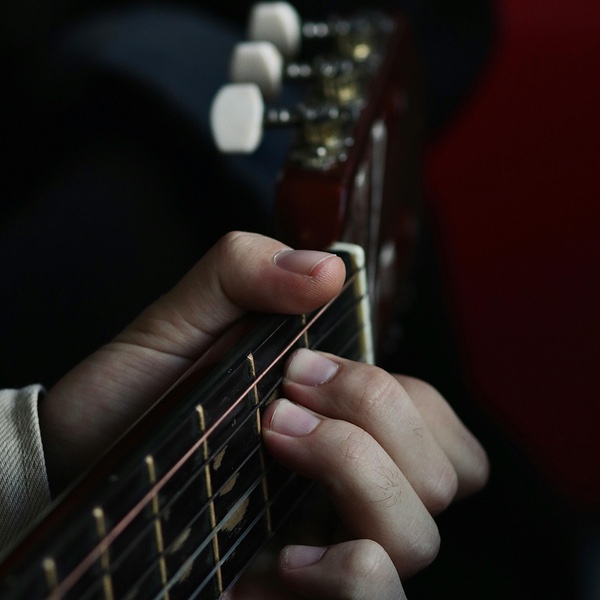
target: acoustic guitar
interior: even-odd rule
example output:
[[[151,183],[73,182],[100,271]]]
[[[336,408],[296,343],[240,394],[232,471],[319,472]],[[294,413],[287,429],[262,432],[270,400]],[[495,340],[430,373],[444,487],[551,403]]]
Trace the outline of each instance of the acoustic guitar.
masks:
[[[271,79],[301,78],[308,92],[302,104],[286,111],[266,109],[254,83],[238,82],[215,99],[216,139],[224,137],[219,124],[228,113],[226,97],[235,103],[249,93],[255,103],[248,116],[258,139],[267,123],[295,125],[299,130],[277,186],[277,221],[282,238],[297,248],[333,248],[346,262],[347,278],[341,294],[326,306],[306,316],[261,316],[218,364],[207,370],[205,361],[201,361],[141,418],[86,475],[64,493],[0,563],[0,599],[143,599],[218,598],[234,584],[254,556],[287,520],[311,488],[310,482],[276,464],[261,447],[261,415],[266,405],[277,396],[286,357],[297,347],[311,347],[353,359],[373,361],[374,348],[381,348],[406,274],[416,230],[415,192],[418,118],[411,115],[416,102],[411,86],[414,68],[409,27],[403,17],[373,14],[312,24],[296,24],[293,9],[278,3],[257,8],[268,28],[255,27],[254,37],[268,37],[280,19],[302,50],[301,60],[290,57],[294,50],[280,46],[288,57],[269,65]],[[248,145],[248,139],[236,140],[231,143]],[[311,51],[313,44],[323,53],[318,55]],[[263,50],[250,47],[245,55]],[[270,45],[269,54],[280,56]]]

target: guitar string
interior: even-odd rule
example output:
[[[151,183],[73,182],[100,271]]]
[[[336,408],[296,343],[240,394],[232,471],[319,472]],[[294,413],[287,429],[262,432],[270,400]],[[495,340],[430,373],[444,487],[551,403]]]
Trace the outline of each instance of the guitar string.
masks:
[[[188,600],[192,600],[208,586],[213,584],[220,569],[224,566],[247,536],[267,513],[284,495],[287,489],[301,478],[297,473],[289,472],[286,481],[279,485],[278,489],[263,503],[251,522],[245,526],[236,538],[235,542],[211,569]],[[158,600],[165,597],[178,582],[180,577],[193,563],[196,558],[210,542],[212,536],[200,545],[186,561],[169,579],[165,587],[153,599]],[[263,473],[255,479],[246,491],[212,531],[212,535],[217,535],[223,526],[236,511],[241,504],[249,497],[262,481],[264,475],[269,473],[276,465],[274,460]],[[314,481],[304,480],[304,489],[300,491],[293,501],[269,533],[271,538],[283,525],[287,517],[298,505],[314,486]],[[345,355],[347,348],[360,336],[360,330],[348,340],[338,351],[340,355]],[[229,581],[222,591],[226,593],[235,583],[241,574],[238,569],[237,576]],[[245,557],[246,564],[265,544],[261,542],[255,548],[250,556]],[[365,359],[361,353],[346,357],[355,360]],[[157,562],[150,569],[155,570]]]
[[[243,502],[250,497],[256,488],[273,469],[276,465],[272,461],[246,489],[244,493],[226,515],[211,530],[207,537],[200,545],[196,547],[193,553],[186,561],[169,579],[165,588],[167,591],[176,584],[180,576],[202,551],[211,543],[213,536],[218,534]],[[262,504],[262,508],[250,525],[245,528],[240,535],[244,537],[278,500],[288,486],[292,484],[294,478],[293,474],[285,483],[280,485],[277,491]],[[200,586],[201,588],[213,580],[219,569],[227,560],[233,551],[231,549],[225,556],[221,558]],[[159,557],[149,564],[145,572],[140,573],[140,579],[144,579],[151,574],[156,572],[156,568],[159,563]],[[210,502],[198,512],[179,534],[194,526],[196,520],[201,517],[202,512],[209,506]],[[360,334],[360,332],[352,336],[337,352],[341,355],[345,354],[346,350]],[[102,574],[110,574],[119,569],[119,564],[127,557],[121,557],[111,563],[111,568]],[[250,458],[260,449],[261,445],[257,444],[252,450],[248,458],[236,468],[236,472],[243,468]],[[167,555],[174,544],[174,541],[163,550]],[[346,357],[358,360],[365,356],[354,355]],[[145,529],[151,528],[151,521]],[[240,542],[235,542],[234,548],[238,546]],[[220,492],[215,492],[214,496],[218,496]],[[272,530],[273,534],[278,527]],[[174,535],[176,541],[178,536]],[[256,411],[261,407],[257,406]]]
[[[256,417],[256,412],[261,409],[264,404],[269,398],[271,392],[279,386],[281,378],[278,382],[270,386],[272,390],[263,394],[263,398],[248,414],[238,428],[221,446],[216,448],[205,464],[199,466],[195,473],[177,493],[169,498],[169,502],[161,507],[161,518],[170,509],[184,491],[192,484],[203,476],[203,470],[207,463],[210,463],[223,447],[230,443],[232,438],[238,434],[243,424]],[[321,331],[318,338],[313,340],[312,347],[317,347],[325,343],[328,338],[342,325],[344,321],[352,312],[356,305],[362,298],[354,298],[351,306],[346,308],[343,313],[336,313],[336,322],[326,327],[325,331]],[[119,557],[111,562],[111,568],[102,573],[108,576],[118,570],[120,565],[135,548],[142,538],[154,526],[154,521],[148,521],[144,529],[137,534],[136,538],[132,540],[127,548],[121,551]],[[353,342],[360,333],[354,329],[354,335],[347,340],[345,345],[329,350],[342,356],[346,351],[346,347]],[[209,499],[203,507],[199,508],[196,515],[179,533],[183,533],[187,527],[193,526],[195,521],[202,516],[202,512],[209,506],[213,499]],[[257,444],[248,457],[240,464],[236,466],[235,472],[243,469],[245,465],[260,448],[260,444]],[[208,534],[211,538],[222,527],[222,521]],[[271,464],[268,469],[263,471],[256,481],[260,482],[269,472],[272,466]],[[225,481],[213,494],[213,498],[218,496],[223,488],[229,481]],[[147,572],[152,571],[157,562],[148,567]],[[144,578],[145,573],[141,573],[139,577]],[[169,553],[169,548],[165,548],[165,553]],[[177,536],[172,536],[176,540]]]
[[[262,517],[268,512],[281,497],[289,486],[293,485],[301,477],[292,471],[286,482],[280,485],[276,493],[266,502],[250,524],[242,531],[234,544],[213,568],[188,600],[192,600],[209,585],[214,582],[218,572],[234,553],[238,547],[259,522]],[[305,486],[297,495],[292,503],[290,503],[285,513],[270,533],[270,538],[284,525],[287,518],[296,508],[316,484],[309,480],[304,480]],[[177,579],[181,570],[178,570],[169,580],[166,588],[157,594],[154,600],[159,600],[166,597],[166,595],[173,587],[177,583]],[[223,588],[223,594],[231,589],[242,574],[242,570],[236,570],[236,576],[227,582],[227,586]],[[265,543],[259,543],[251,555],[245,558],[246,564],[262,549]],[[361,354],[353,358],[357,360],[364,360],[365,356]],[[255,485],[259,484],[261,479],[256,480]],[[271,468],[276,465],[272,464]]]
[[[253,405],[248,413],[239,422],[235,431],[214,449],[210,456],[197,466],[196,470],[177,491],[169,496],[168,500],[165,504],[161,504],[161,508],[157,518],[164,518],[173,508],[176,503],[187,490],[205,476],[204,470],[232,441],[242,430],[244,426],[256,418],[256,413],[261,410],[268,401],[272,393],[281,385],[281,377],[278,377],[277,381],[270,385],[269,389],[262,394],[262,398],[257,404]],[[327,339],[356,306],[351,306],[338,318],[338,322],[331,327],[314,342],[312,347],[316,348],[325,343]],[[221,494],[224,487],[230,484],[231,478],[221,484],[219,488],[214,490],[212,496],[207,499],[204,504],[196,509],[196,514],[199,515],[209,508],[213,500]],[[152,527],[154,521],[148,521],[147,528],[142,530],[139,534],[112,564],[116,568],[119,562],[123,560],[144,533],[147,533],[146,529]],[[354,334],[347,339],[344,344],[329,350],[335,354],[344,355],[349,345],[353,343],[360,334],[360,330],[354,330]],[[262,446],[259,441],[254,447],[249,449],[246,458],[232,470],[234,474],[240,472]],[[181,534],[188,527],[193,524],[194,518],[178,533]],[[268,367],[273,368],[273,364]]]
[[[227,418],[267,373],[270,367],[267,367],[255,380],[232,404],[201,436],[192,446],[150,489],[111,530],[70,572],[50,593],[47,600],[58,600],[68,592],[84,574],[110,547],[113,542],[124,530],[153,500],[161,490],[183,466],[192,455],[207,441],[209,437]],[[348,287],[352,286],[358,275],[358,271],[348,278],[341,290],[340,294],[316,311],[309,321],[302,327],[300,331],[275,359],[270,366],[277,364],[295,344]]]
[[[159,597],[174,586],[188,565],[190,566],[195,558],[211,541],[213,536],[219,532],[242,502],[252,494],[257,487],[275,466],[274,461],[265,470],[263,466],[261,472],[248,488],[246,492],[220,521],[210,533],[205,543],[199,545],[189,559],[175,572],[169,578],[165,585],[163,592],[159,593]],[[226,563],[234,550],[238,547],[241,541],[274,504],[277,502],[288,486],[293,484],[294,480],[299,478],[292,475],[269,500],[265,506],[265,500],[261,501],[261,509],[250,524],[242,532],[238,540],[225,556],[220,557],[219,561],[197,589],[200,590],[208,584],[214,583],[215,576],[218,572],[220,567]],[[333,352],[360,361],[361,355],[348,355],[347,349],[356,339],[360,335],[360,331],[355,331],[353,335],[346,339],[344,344],[336,348]],[[156,573],[156,567],[159,563],[160,556],[145,569],[147,570],[139,575],[138,584],[132,588],[139,587],[139,581],[147,578],[152,573]],[[118,568],[119,560],[111,562],[111,569],[103,571],[102,575],[113,575]],[[330,327],[329,332],[321,337],[312,347],[316,347],[325,342],[327,338],[332,332]],[[247,418],[252,418],[261,407],[257,405]],[[252,551],[252,555],[258,551],[263,544],[262,542]],[[338,328],[344,317],[338,319],[338,324],[333,326],[333,330]],[[271,530],[269,536],[273,535],[276,529],[281,525],[281,520],[277,526]],[[235,581],[229,577],[227,584],[230,588]],[[95,589],[100,585],[100,581],[90,584]],[[193,521],[202,515],[197,515],[186,527],[193,526]],[[250,452],[254,454],[260,447],[260,443]],[[163,556],[169,552],[173,542],[164,551]],[[235,469],[242,469],[247,461],[245,461]],[[251,556],[247,556],[244,560],[244,565],[250,560]],[[268,399],[268,393],[261,403],[262,404]],[[290,505],[288,512],[294,508]],[[303,491],[299,496],[303,498]],[[152,525],[151,521],[146,529]],[[299,498],[293,503],[296,505]],[[214,496],[218,496],[218,490]],[[164,510],[168,510],[167,505]],[[88,597],[89,593],[83,597]],[[127,592],[131,593],[131,589]]]
[[[315,317],[309,324],[308,322],[308,327],[309,327],[313,326],[315,321],[316,321],[316,319]],[[303,333],[303,331],[302,331],[298,334],[297,338],[301,337]],[[246,394],[247,393],[243,393],[242,396],[245,396]],[[210,461],[214,456],[214,455],[209,459]],[[255,385],[256,381],[252,384]],[[320,315],[316,315],[317,318]],[[269,368],[271,367],[267,367],[267,371]],[[250,419],[252,415],[249,415]],[[258,381],[258,380],[259,379],[255,380]],[[219,450],[215,451],[218,452],[218,451]]]
[[[275,465],[272,461],[265,469],[262,465],[260,473],[247,489],[245,494],[238,499],[234,507],[207,535],[207,539],[195,549],[193,557],[201,552],[219,532],[226,523],[237,506],[251,495],[253,491],[273,469]],[[148,531],[152,529],[153,521],[149,521],[144,528],[117,559],[113,560],[109,569],[103,569],[103,575],[113,575],[131,552],[135,550],[135,546]],[[204,512],[213,500],[209,499],[203,507],[199,509],[191,520],[178,532],[171,536],[174,540],[164,550],[165,555],[169,553],[181,534],[195,525],[196,521],[202,517]],[[204,465],[189,479],[183,489],[178,491],[161,510],[161,516],[172,508],[178,497],[191,485],[203,476]],[[347,349],[360,335],[360,330],[355,330],[353,335],[346,339],[344,344],[335,349],[334,353],[353,359],[360,360],[361,355],[347,356]],[[259,442],[249,453],[242,463],[237,465],[234,472],[240,472],[262,447]],[[266,499],[267,503],[257,517],[263,516],[284,491],[281,487],[272,497],[272,501]],[[264,397],[246,417],[245,421],[251,420],[268,400],[269,394]],[[140,579],[144,579],[148,574],[155,572],[160,557],[150,563],[144,572],[139,575]],[[169,583],[177,579],[179,572],[184,572],[186,563],[169,579]],[[319,347],[332,332],[330,331],[312,347]],[[213,498],[218,497],[222,489],[228,484],[228,480],[213,494]],[[226,556],[220,560],[219,566],[226,561]],[[235,432],[224,445],[226,445],[237,432]],[[339,320],[338,324],[345,318],[346,314]],[[221,451],[217,449],[215,453]],[[253,527],[254,523],[248,527]],[[218,567],[214,572],[218,571]]]

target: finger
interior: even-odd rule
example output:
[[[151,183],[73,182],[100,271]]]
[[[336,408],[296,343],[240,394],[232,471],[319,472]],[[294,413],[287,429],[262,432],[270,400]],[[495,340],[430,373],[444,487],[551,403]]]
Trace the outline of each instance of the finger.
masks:
[[[485,484],[489,475],[489,464],[486,452],[469,430],[465,426],[450,406],[435,388],[423,381],[406,376],[394,375],[410,396],[420,414],[440,446],[452,464],[457,474],[458,481],[457,498],[462,498],[481,489]]]
[[[333,600],[337,599],[360,600],[374,599],[385,600],[400,600],[406,598],[397,572],[389,556],[379,544],[370,540],[364,539],[339,544],[325,548],[308,546],[289,546],[283,549],[280,555],[279,570],[283,583],[289,588],[304,598]]]
[[[436,514],[448,506],[454,497],[457,489],[457,474],[452,463],[438,443],[407,392],[395,378],[379,368],[304,349],[294,352],[287,366],[284,394],[291,400],[330,418],[349,421],[366,431],[379,443],[400,469],[430,513]]]
[[[439,546],[439,535],[435,523],[415,492],[396,464],[377,442],[364,430],[349,422],[323,417],[284,399],[274,402],[264,413],[262,433],[265,445],[275,458],[293,470],[322,484],[333,502],[343,524],[354,537],[372,539],[385,548],[401,575],[411,574],[433,561]]]

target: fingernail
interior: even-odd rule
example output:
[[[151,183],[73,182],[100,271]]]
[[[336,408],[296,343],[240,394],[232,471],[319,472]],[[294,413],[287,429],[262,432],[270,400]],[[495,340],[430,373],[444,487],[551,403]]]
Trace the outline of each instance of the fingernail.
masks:
[[[296,351],[292,356],[287,366],[285,375],[287,379],[299,384],[311,386],[317,386],[325,383],[331,380],[338,371],[341,365],[319,353],[303,348]]]
[[[299,406],[290,402],[285,399],[281,399],[278,404],[272,416],[269,428],[274,431],[283,435],[295,437],[306,435],[315,429],[320,422],[318,417]]]
[[[326,551],[327,547],[319,547],[309,546],[296,545],[292,546],[287,546],[283,551],[283,569],[293,569],[305,567],[314,564],[320,560]]]
[[[273,260],[276,265],[291,272],[304,275],[310,275],[319,264],[336,255],[330,253],[308,250],[297,250],[285,249],[276,253]]]

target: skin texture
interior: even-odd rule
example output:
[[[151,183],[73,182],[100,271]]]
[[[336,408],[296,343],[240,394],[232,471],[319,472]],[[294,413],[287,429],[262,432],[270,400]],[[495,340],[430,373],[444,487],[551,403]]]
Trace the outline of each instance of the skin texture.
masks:
[[[436,390],[418,380],[389,374],[381,369],[306,350],[299,350],[288,360],[282,398],[266,409],[263,422],[263,440],[268,450],[285,465],[318,482],[326,492],[341,522],[334,539],[321,539],[318,546],[289,545],[281,550],[268,575],[244,579],[228,594],[232,599],[267,598],[404,598],[401,579],[425,567],[436,557],[440,538],[433,518],[455,498],[473,493],[485,483],[488,468],[485,453]],[[259,235],[235,232],[224,237],[175,287],[144,311],[124,332],[72,370],[50,390],[40,408],[40,421],[51,483],[56,490],[76,476],[93,461],[247,311],[297,314],[313,310],[335,296],[344,281],[344,265],[337,256],[309,251],[293,251],[277,241]]]

